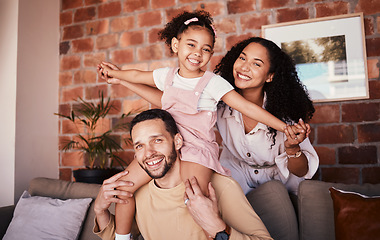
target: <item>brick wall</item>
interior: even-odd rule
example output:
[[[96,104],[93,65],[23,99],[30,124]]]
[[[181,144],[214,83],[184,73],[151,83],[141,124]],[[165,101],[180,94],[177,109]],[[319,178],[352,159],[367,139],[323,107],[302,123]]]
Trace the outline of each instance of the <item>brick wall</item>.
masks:
[[[139,109],[147,109],[151,107],[147,102],[141,99],[124,87],[108,85],[96,76],[96,65],[103,60],[110,61],[122,67],[131,67],[146,70],[152,70],[159,67],[176,65],[176,58],[171,57],[165,45],[157,39],[157,33],[169,19],[184,10],[205,9],[213,14],[218,36],[215,48],[215,53],[208,67],[211,71],[229,48],[237,42],[250,36],[260,36],[262,25],[360,12],[364,12],[370,99],[366,100],[346,101],[315,104],[316,112],[311,124],[313,128],[311,138],[320,158],[320,168],[314,178],[326,181],[349,183],[380,183],[380,106],[380,78],[379,73],[380,61],[380,1],[376,0],[279,0],[275,1],[259,0],[202,1],[190,0],[62,0],[60,18],[60,81],[59,93],[60,111],[65,114],[70,110],[75,98],[96,99],[99,90],[103,90],[107,96],[111,97],[118,107],[109,120],[111,125],[112,119],[124,112],[135,112]],[[72,180],[72,169],[83,167],[84,163],[80,155],[75,152],[60,152],[60,179]],[[64,120],[60,119],[60,142],[71,137],[72,133]],[[133,153],[127,146],[123,156],[130,159]]]

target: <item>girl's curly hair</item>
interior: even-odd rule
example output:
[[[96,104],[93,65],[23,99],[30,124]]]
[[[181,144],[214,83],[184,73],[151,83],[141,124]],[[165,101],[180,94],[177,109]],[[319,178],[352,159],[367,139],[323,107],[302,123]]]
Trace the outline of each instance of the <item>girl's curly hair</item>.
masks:
[[[197,10],[199,11],[189,12],[185,11],[175,17],[169,22],[165,25],[164,29],[160,30],[158,34],[160,40],[164,40],[167,46],[171,49],[171,42],[174,37],[179,38],[180,34],[186,31],[189,27],[194,26],[200,26],[208,29],[213,38],[213,45],[216,37],[214,29],[212,26],[213,20],[211,16],[208,12],[201,10]],[[188,20],[192,19],[197,17],[197,21],[192,21],[187,24],[184,23]]]
[[[305,87],[301,82],[297,74],[294,62],[290,57],[290,56],[280,49],[276,44],[269,40],[258,37],[252,37],[237,44],[225,55],[217,66],[214,72],[220,75],[233,85],[238,93],[242,91],[235,86],[233,74],[233,65],[245,47],[251,43],[258,43],[267,49],[270,62],[270,66],[269,73],[273,73],[273,78],[271,82],[265,82],[263,89],[266,94],[265,109],[279,119],[287,123],[298,122],[301,117],[306,122],[310,121],[315,110],[312,102]],[[269,128],[270,132],[276,134],[276,130],[272,128]]]

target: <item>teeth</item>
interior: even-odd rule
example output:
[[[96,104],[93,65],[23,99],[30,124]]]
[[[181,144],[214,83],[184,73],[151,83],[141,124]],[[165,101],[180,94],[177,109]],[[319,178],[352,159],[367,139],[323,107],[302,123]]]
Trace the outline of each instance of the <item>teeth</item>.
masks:
[[[201,62],[194,59],[188,59],[191,63],[198,64]]]
[[[238,77],[245,80],[249,80],[251,78],[245,75],[239,74],[238,74]]]
[[[152,161],[151,162],[147,162],[147,165],[152,166],[160,162],[162,159],[158,160]]]

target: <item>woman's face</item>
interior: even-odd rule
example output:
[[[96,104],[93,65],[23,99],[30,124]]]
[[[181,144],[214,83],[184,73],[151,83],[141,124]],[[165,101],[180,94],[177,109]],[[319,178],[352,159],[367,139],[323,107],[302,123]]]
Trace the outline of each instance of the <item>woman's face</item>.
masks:
[[[233,68],[233,74],[235,82],[236,87],[240,89],[258,88],[262,88],[265,82],[271,82],[273,74],[269,74],[270,64],[269,57],[266,48],[259,44],[253,42],[246,46],[243,50],[240,55],[235,62]]]

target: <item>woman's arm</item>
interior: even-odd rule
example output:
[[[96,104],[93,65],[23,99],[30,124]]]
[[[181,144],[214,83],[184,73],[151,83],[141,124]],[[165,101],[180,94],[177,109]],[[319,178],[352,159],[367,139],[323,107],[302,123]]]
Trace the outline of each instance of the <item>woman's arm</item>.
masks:
[[[154,80],[153,77],[153,71],[143,71],[135,69],[131,69],[125,70],[115,69],[110,67],[110,63],[104,62],[103,61],[100,65],[102,71],[104,75],[108,76],[110,78],[115,78],[132,83],[146,84],[147,85],[151,86],[155,86]]]
[[[286,127],[286,124],[261,107],[247,100],[239,94],[234,90],[233,90],[223,95],[222,99],[226,104],[240,112],[248,117],[260,122],[273,128],[279,131],[284,132]]]

